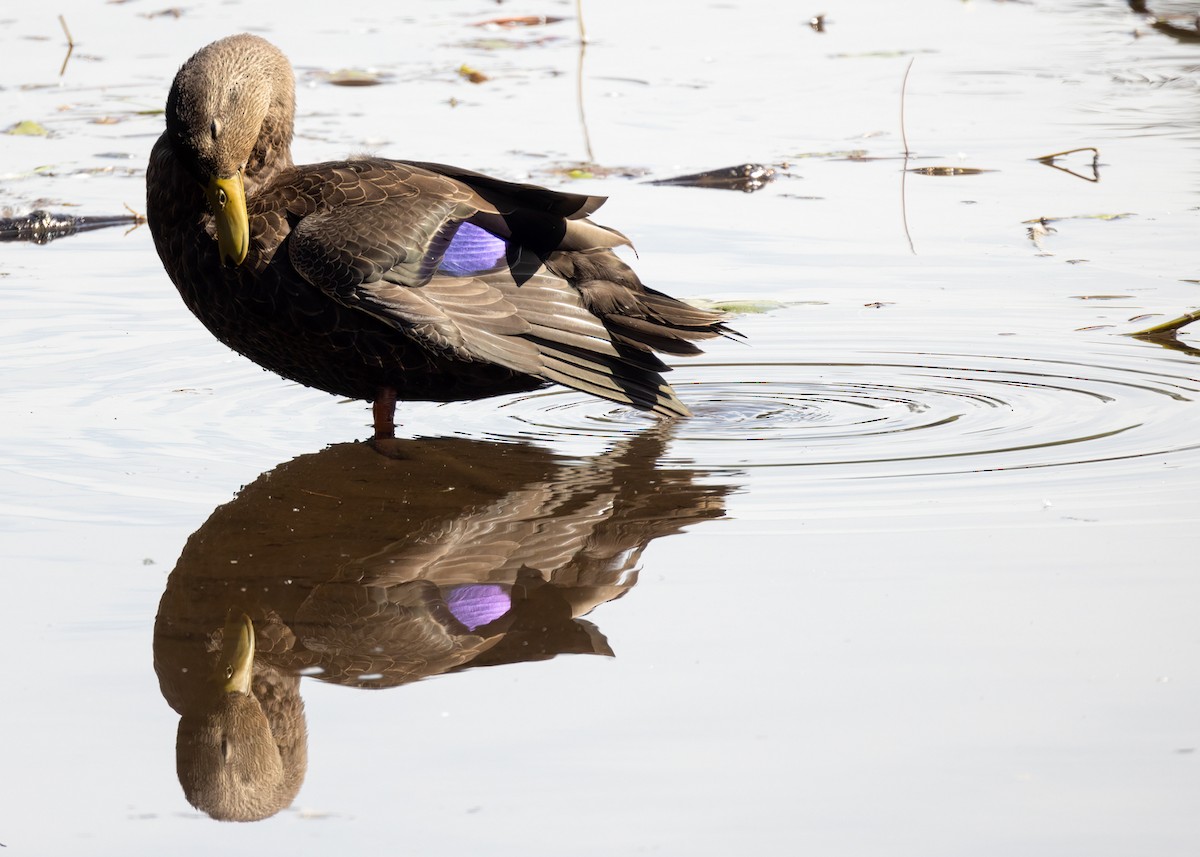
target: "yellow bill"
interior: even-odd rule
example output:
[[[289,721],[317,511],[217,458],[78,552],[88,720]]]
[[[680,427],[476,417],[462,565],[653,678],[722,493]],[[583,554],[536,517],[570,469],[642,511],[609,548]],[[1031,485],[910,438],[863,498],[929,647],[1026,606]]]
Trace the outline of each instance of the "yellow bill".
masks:
[[[215,216],[219,250],[222,260],[239,266],[247,256],[249,244],[249,228],[244,186],[241,173],[239,172],[228,178],[212,177],[205,189],[210,208]]]

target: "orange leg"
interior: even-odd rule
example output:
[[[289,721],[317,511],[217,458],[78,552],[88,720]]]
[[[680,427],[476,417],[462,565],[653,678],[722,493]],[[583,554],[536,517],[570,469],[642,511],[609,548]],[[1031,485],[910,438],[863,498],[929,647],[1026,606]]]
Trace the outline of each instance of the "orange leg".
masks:
[[[397,399],[397,391],[390,387],[384,387],[379,390],[373,404],[374,439],[395,438],[395,422],[394,418]]]

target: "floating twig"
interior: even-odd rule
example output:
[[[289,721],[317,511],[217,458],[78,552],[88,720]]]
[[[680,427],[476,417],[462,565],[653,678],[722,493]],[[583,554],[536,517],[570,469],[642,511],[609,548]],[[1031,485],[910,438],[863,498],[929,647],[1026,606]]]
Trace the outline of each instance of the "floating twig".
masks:
[[[123,234],[127,235],[134,231],[147,222],[145,215],[129,206],[128,203],[123,203],[123,207],[129,212],[132,217],[132,222],[130,226]]]
[[[1095,184],[1099,181],[1098,165],[1099,157],[1098,148],[1089,146],[1076,148],[1038,157],[1031,159],[1046,165]],[[1089,177],[1054,162],[1059,158],[1076,153],[1088,151],[1093,153],[1091,168],[1094,176]]]
[[[1150,23],[1152,28],[1181,42],[1190,43],[1200,42],[1200,15],[1192,18],[1187,25],[1181,26],[1168,19],[1159,17]]]
[[[1194,310],[1176,318],[1152,326],[1128,335],[1138,338],[1153,339],[1174,338],[1180,329],[1184,326],[1200,319],[1200,310]]]

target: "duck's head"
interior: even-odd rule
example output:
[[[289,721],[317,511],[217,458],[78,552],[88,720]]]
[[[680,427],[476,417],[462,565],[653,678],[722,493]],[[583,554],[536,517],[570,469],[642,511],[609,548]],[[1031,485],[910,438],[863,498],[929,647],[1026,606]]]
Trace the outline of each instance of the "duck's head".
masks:
[[[166,129],[173,151],[203,188],[216,221],[219,249],[222,260],[238,266],[245,259],[250,245],[245,182],[265,166],[281,161],[290,164],[290,146],[294,117],[294,77],[286,57],[274,45],[255,35],[242,34],[224,38],[201,49],[182,66],[172,84],[166,108]]]
[[[266,712],[251,690],[255,647],[253,623],[241,613],[226,622],[221,654],[210,681],[211,693],[208,703],[194,714],[183,715],[179,725],[176,748],[178,777],[189,802],[217,820],[251,821],[266,818],[292,803],[301,781],[284,760]]]

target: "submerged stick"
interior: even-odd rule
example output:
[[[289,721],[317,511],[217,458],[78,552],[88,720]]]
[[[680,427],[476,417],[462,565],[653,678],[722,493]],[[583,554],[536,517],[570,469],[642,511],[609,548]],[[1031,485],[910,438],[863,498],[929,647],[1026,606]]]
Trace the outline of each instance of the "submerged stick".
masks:
[[[61,27],[67,40],[68,50],[60,68],[60,78],[64,75],[68,62],[72,55],[75,44],[64,17],[61,13],[58,18]]]
[[[905,123],[905,101],[907,82],[915,57],[911,57],[903,77],[900,98],[900,122],[902,138],[904,149],[904,162],[902,168],[901,183],[902,221],[905,234],[911,253],[916,256],[915,249],[907,221],[906,198],[906,179],[908,171],[907,165],[911,154],[908,144]]]
[[[906,133],[905,122],[905,104],[907,81],[913,64],[915,60],[915,56],[910,58],[902,79],[902,85],[900,97],[900,122],[903,146],[906,159],[911,153],[909,149]]]
[[[588,164],[591,165],[595,163],[586,116],[584,102],[583,76],[587,37],[583,19],[582,6],[582,0],[577,0],[576,4],[579,35],[579,46],[577,68],[577,89],[576,93],[579,118],[582,130],[584,145]]]
[[[583,19],[582,6],[582,0],[576,0],[577,21],[578,25],[580,41],[585,44],[588,42]]]
[[[1178,330],[1184,326],[1200,319],[1200,310],[1195,310],[1173,319],[1133,333],[1128,335],[1140,338],[1155,338],[1174,337]]]

